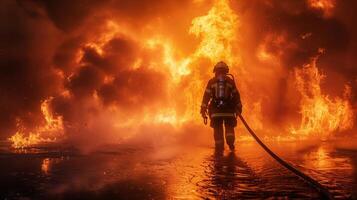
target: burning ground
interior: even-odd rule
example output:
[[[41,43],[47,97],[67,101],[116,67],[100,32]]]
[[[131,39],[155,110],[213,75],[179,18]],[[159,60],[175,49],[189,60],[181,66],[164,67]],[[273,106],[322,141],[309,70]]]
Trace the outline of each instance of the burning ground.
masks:
[[[235,77],[242,96],[244,115],[252,126],[267,138],[278,138],[288,140],[306,139],[316,137],[327,139],[355,135],[356,91],[356,75],[357,35],[354,23],[356,2],[351,0],[295,0],[283,2],[275,0],[253,1],[240,0],[234,1],[222,0],[146,1],[111,0],[97,1],[92,0],[64,1],[16,1],[6,0],[1,2],[0,43],[1,70],[0,75],[0,138],[11,141],[13,147],[20,148],[46,142],[67,143],[86,149],[94,148],[100,144],[136,140],[143,137],[154,143],[158,138],[169,142],[171,137],[188,141],[189,133],[206,130],[202,128],[199,112],[200,101],[206,82],[212,74],[212,65],[221,60],[227,61]]]

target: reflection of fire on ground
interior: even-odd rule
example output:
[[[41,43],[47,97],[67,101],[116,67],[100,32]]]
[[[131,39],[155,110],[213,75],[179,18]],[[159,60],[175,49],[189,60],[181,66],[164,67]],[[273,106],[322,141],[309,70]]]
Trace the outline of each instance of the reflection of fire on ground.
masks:
[[[285,52],[283,48],[296,49],[296,45],[283,35],[272,33],[258,48],[257,58],[261,63],[257,66],[247,66],[244,62],[244,49],[241,45],[240,27],[244,23],[237,12],[233,10],[229,0],[215,0],[205,15],[199,14],[191,20],[191,24],[186,33],[193,42],[187,46],[194,46],[191,51],[178,49],[180,42],[160,31],[160,26],[155,21],[147,25],[147,33],[138,33],[116,18],[109,19],[93,36],[89,36],[81,47],[74,54],[74,65],[69,72],[59,69],[58,76],[63,82],[62,91],[56,96],[46,98],[41,106],[44,121],[41,126],[28,131],[19,120],[17,132],[9,138],[15,148],[27,147],[46,142],[56,142],[64,139],[69,135],[86,130],[103,133],[94,136],[97,138],[114,133],[123,138],[129,137],[131,132],[135,132],[135,127],[142,125],[168,125],[178,129],[187,124],[197,125],[201,120],[198,111],[205,83],[211,75],[212,67],[218,60],[224,60],[230,65],[232,74],[236,75],[243,102],[243,113],[253,128],[269,132],[269,126],[263,122],[268,117],[263,114],[264,108],[271,100],[264,85],[284,75],[279,68],[282,64],[281,59]],[[316,65],[317,57],[310,63],[294,69],[296,90],[301,94],[300,105],[301,123],[299,127],[290,129],[291,135],[286,135],[286,139],[297,139],[306,138],[312,134],[327,136],[334,132],[352,129],[354,113],[350,101],[350,90],[347,84],[345,96],[333,98],[322,92],[321,81],[324,77]],[[329,16],[334,7],[334,0],[308,0],[309,6],[315,9],[321,9]],[[259,68],[262,63],[274,67],[268,75],[256,73],[264,67]],[[68,110],[74,113],[69,117],[57,110],[61,106],[69,106]],[[84,75],[90,75],[92,83],[88,88],[83,86]],[[267,44],[273,44],[274,49],[269,49]],[[128,45],[124,52],[121,45]],[[157,26],[156,31],[150,31],[153,27]],[[129,65],[125,70],[122,65]],[[126,132],[124,137],[119,132]],[[287,130],[289,125],[281,128]],[[195,1],[196,5],[203,2]],[[123,61],[129,59],[129,64]]]
[[[62,157],[60,158],[44,158],[42,161],[41,165],[41,169],[42,173],[46,175],[50,175],[53,167],[53,165],[57,165],[62,161],[65,159]]]

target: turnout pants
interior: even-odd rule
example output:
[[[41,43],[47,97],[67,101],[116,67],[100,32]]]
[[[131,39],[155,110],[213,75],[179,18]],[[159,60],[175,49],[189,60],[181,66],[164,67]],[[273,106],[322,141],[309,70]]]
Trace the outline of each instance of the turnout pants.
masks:
[[[235,139],[235,135],[234,128],[237,124],[237,121],[235,117],[212,117],[211,120],[211,126],[214,130],[214,134],[215,144],[217,148],[223,148],[224,146],[224,136],[225,134],[225,139],[227,144],[230,146],[230,145],[234,145]],[[224,125],[224,129],[223,131],[223,127]]]

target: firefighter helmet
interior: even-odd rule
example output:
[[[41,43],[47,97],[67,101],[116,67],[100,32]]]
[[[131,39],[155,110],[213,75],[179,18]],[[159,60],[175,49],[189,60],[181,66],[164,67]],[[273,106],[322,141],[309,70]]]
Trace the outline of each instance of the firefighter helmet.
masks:
[[[221,61],[217,63],[214,67],[213,72],[216,73],[218,71],[224,71],[222,72],[227,73],[229,72],[229,68],[227,64],[225,62]]]

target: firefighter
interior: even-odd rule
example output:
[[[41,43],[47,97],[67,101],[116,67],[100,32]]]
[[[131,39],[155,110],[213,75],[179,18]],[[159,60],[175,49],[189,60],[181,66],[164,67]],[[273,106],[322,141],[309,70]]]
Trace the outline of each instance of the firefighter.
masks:
[[[224,134],[225,136],[225,140],[231,151],[233,151],[235,147],[234,145],[235,137],[234,128],[237,124],[236,116],[242,112],[242,106],[239,91],[237,90],[233,76],[229,78],[229,68],[226,63],[221,61],[216,64],[213,71],[215,74],[215,76],[209,80],[204,93],[200,111],[203,118],[207,120],[207,113],[210,119],[210,125],[214,130],[214,137],[216,150],[224,150]]]

